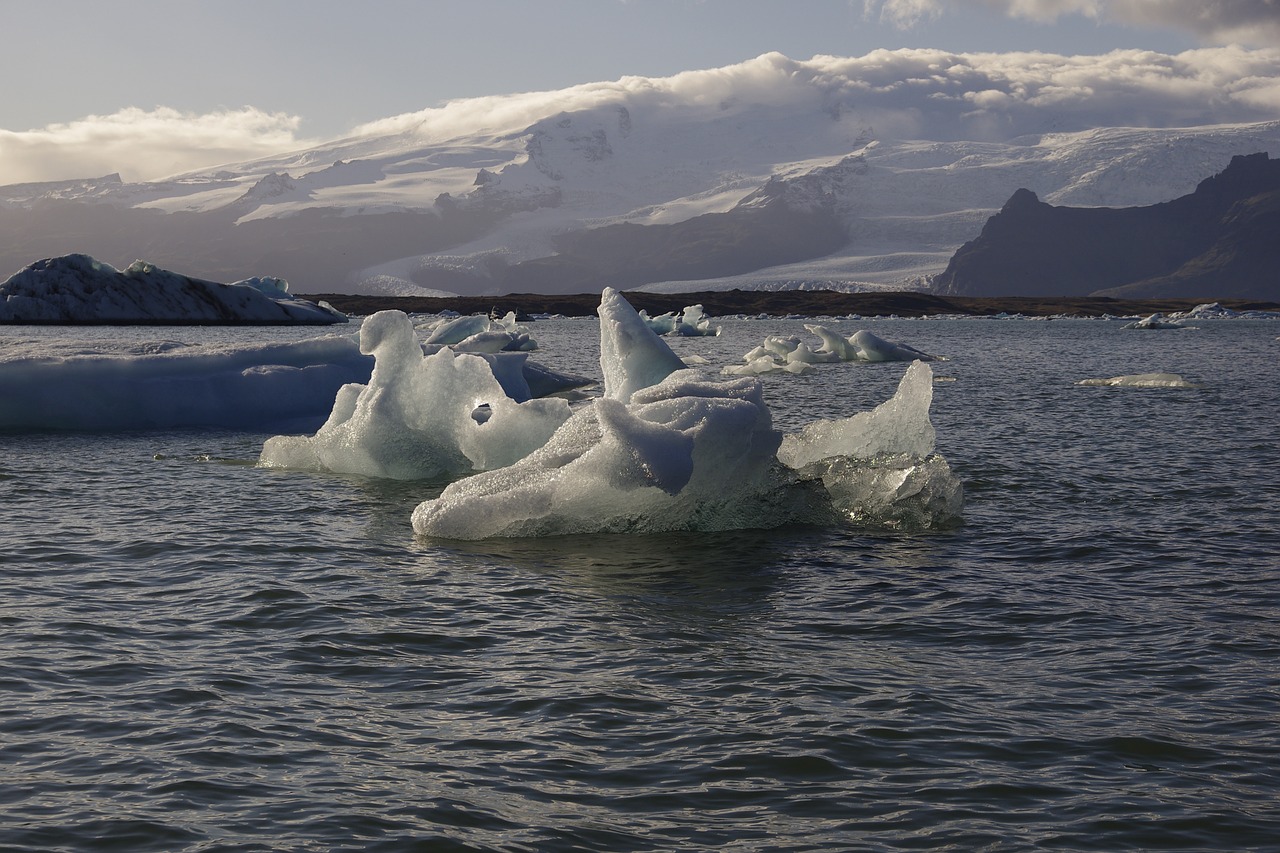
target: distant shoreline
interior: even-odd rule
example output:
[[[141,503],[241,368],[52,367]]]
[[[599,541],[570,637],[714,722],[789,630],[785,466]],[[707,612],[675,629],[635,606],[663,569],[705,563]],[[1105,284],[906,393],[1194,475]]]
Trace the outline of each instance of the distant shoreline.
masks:
[[[916,317],[947,314],[977,316],[1011,315],[1096,317],[1107,315],[1129,316],[1186,311],[1209,301],[1233,310],[1280,311],[1280,303],[1232,299],[1118,299],[1102,297],[977,297],[943,296],[911,291],[852,293],[814,290],[766,291],[729,290],[669,294],[632,291],[623,294],[633,307],[657,315],[699,303],[708,315],[832,316],[847,315]],[[347,315],[360,316],[391,309],[412,313],[439,313],[450,310],[465,315],[494,312],[501,316],[513,311],[522,316],[540,314],[572,316],[595,316],[600,294],[541,294],[519,293],[500,296],[454,297],[404,297],[333,294],[300,295],[312,301],[323,300]]]

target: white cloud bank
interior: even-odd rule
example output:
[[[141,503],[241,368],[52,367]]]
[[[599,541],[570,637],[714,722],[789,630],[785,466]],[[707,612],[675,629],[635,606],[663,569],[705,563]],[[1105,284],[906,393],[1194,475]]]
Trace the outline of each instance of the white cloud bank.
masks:
[[[638,123],[660,110],[701,108],[720,117],[761,103],[842,117],[882,138],[994,141],[1025,134],[1109,127],[1173,127],[1268,121],[1280,114],[1280,47],[1251,49],[1236,45],[1197,49],[1174,55],[1142,50],[1119,50],[1095,56],[1063,56],[1036,52],[960,53],[931,49],[878,50],[859,57],[820,56],[801,62],[774,52],[736,65],[657,78],[630,77],[551,91],[468,99],[363,125],[352,131],[352,157],[370,157],[383,147],[402,149],[408,139],[425,146],[469,138],[482,142],[521,133],[534,122],[565,112],[625,106]],[[296,136],[299,118],[247,108],[196,116],[162,108],[150,111],[133,109],[22,133],[0,130],[0,184],[93,177],[119,171],[126,180],[151,180],[183,172],[288,153],[319,144]],[[1076,9],[1102,5],[1086,0],[1004,3],[1020,9]],[[882,5],[926,7],[939,0],[893,0]]]
[[[300,118],[278,113],[268,113],[249,107],[203,114],[186,113],[163,106],[150,111],[132,107],[104,116],[92,115],[73,122],[24,131],[0,130],[0,184],[96,177],[119,171],[125,180],[153,180],[191,170],[307,147],[313,142],[296,137]]]
[[[907,28],[927,19],[937,19],[950,12],[962,13],[965,9],[984,8],[1011,17],[1050,23],[1068,15],[1079,15],[1104,23],[1183,30],[1213,44],[1280,45],[1280,4],[1272,0],[863,0],[867,16]]]
[[[1195,49],[1174,55],[1135,49],[1088,56],[1064,56],[1037,52],[958,53],[934,49],[877,50],[859,57],[820,56],[801,62],[774,52],[736,65],[660,78],[629,77],[554,91],[461,100],[439,107],[389,118],[359,127],[355,134],[370,137],[410,133],[427,145],[468,137],[518,133],[537,120],[560,114],[624,105],[638,121],[648,111],[705,107],[713,115],[730,115],[734,109],[762,105],[784,105],[847,116],[885,138],[998,140],[1029,133],[1085,130],[1101,126],[1171,127],[1266,121],[1280,115],[1280,48],[1251,49],[1230,46]]]

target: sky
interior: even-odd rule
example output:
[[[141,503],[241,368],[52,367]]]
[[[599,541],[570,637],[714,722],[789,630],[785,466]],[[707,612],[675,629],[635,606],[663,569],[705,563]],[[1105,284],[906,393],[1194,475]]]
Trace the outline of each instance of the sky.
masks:
[[[1249,54],[1248,74],[1280,92],[1280,35],[1280,0],[359,0],[0,0],[5,39],[0,54],[0,184],[93,177],[117,170],[128,180],[150,180],[192,169],[309,147],[322,141],[365,132],[372,122],[472,98],[563,89],[581,84],[729,66],[775,51],[800,61],[819,55],[860,57],[881,49],[932,48],[966,54],[1093,56],[1134,48],[1172,57],[1228,44]]]

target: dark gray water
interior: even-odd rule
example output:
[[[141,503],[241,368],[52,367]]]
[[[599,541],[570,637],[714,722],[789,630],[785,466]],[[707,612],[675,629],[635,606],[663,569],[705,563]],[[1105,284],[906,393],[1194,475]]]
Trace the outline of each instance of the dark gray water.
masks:
[[[1205,321],[1197,332],[1127,332],[1111,321],[833,321],[846,335],[859,328],[952,358],[934,368],[938,447],[967,485],[965,524],[927,535],[798,528],[727,534],[441,543],[414,540],[408,514],[441,486],[255,469],[264,433],[8,434],[0,460],[0,850],[269,850],[1280,850],[1280,511],[1278,323]],[[830,365],[807,377],[766,377],[767,395],[782,429],[871,407],[892,395],[903,365]],[[800,322],[729,322],[722,338],[677,341],[678,351],[730,364],[772,331],[805,334]],[[596,326],[568,320],[536,326],[548,365],[590,370]],[[1197,389],[1083,388],[1079,379],[1158,371],[1182,373]]]

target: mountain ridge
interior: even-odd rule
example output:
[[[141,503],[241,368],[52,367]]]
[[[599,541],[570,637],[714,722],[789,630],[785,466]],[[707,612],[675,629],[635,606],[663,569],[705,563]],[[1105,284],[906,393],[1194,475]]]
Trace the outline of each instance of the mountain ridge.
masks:
[[[985,225],[981,233],[958,250],[944,271],[932,281],[933,289],[942,294],[978,296],[1047,294],[1077,296],[1279,299],[1280,288],[1274,271],[1280,267],[1280,249],[1275,238],[1280,231],[1280,160],[1272,160],[1266,152],[1234,156],[1224,170],[1200,182],[1192,193],[1159,204],[1124,208],[1084,208],[1047,205],[1028,189],[1020,188]]]
[[[1017,187],[1028,187],[1049,203],[1115,207],[1151,204],[1181,196],[1240,152],[1280,151],[1280,121],[1141,128],[1054,126],[1033,115],[1007,113],[1006,138],[983,138],[988,124],[966,125],[972,109],[950,95],[928,103],[957,103],[933,139],[902,135],[874,100],[898,83],[855,76],[849,60],[827,57],[804,62],[768,54],[740,65],[666,78],[633,78],[553,92],[459,102],[370,125],[358,135],[284,155],[219,166],[151,182],[127,182],[112,174],[98,179],[0,187],[0,273],[40,258],[80,252],[119,263],[138,257],[216,281],[267,275],[287,279],[298,290],[382,295],[491,294],[539,288],[563,292],[620,285],[661,291],[816,288],[854,291],[924,289]],[[953,55],[887,51],[882,59],[951,62]]]

